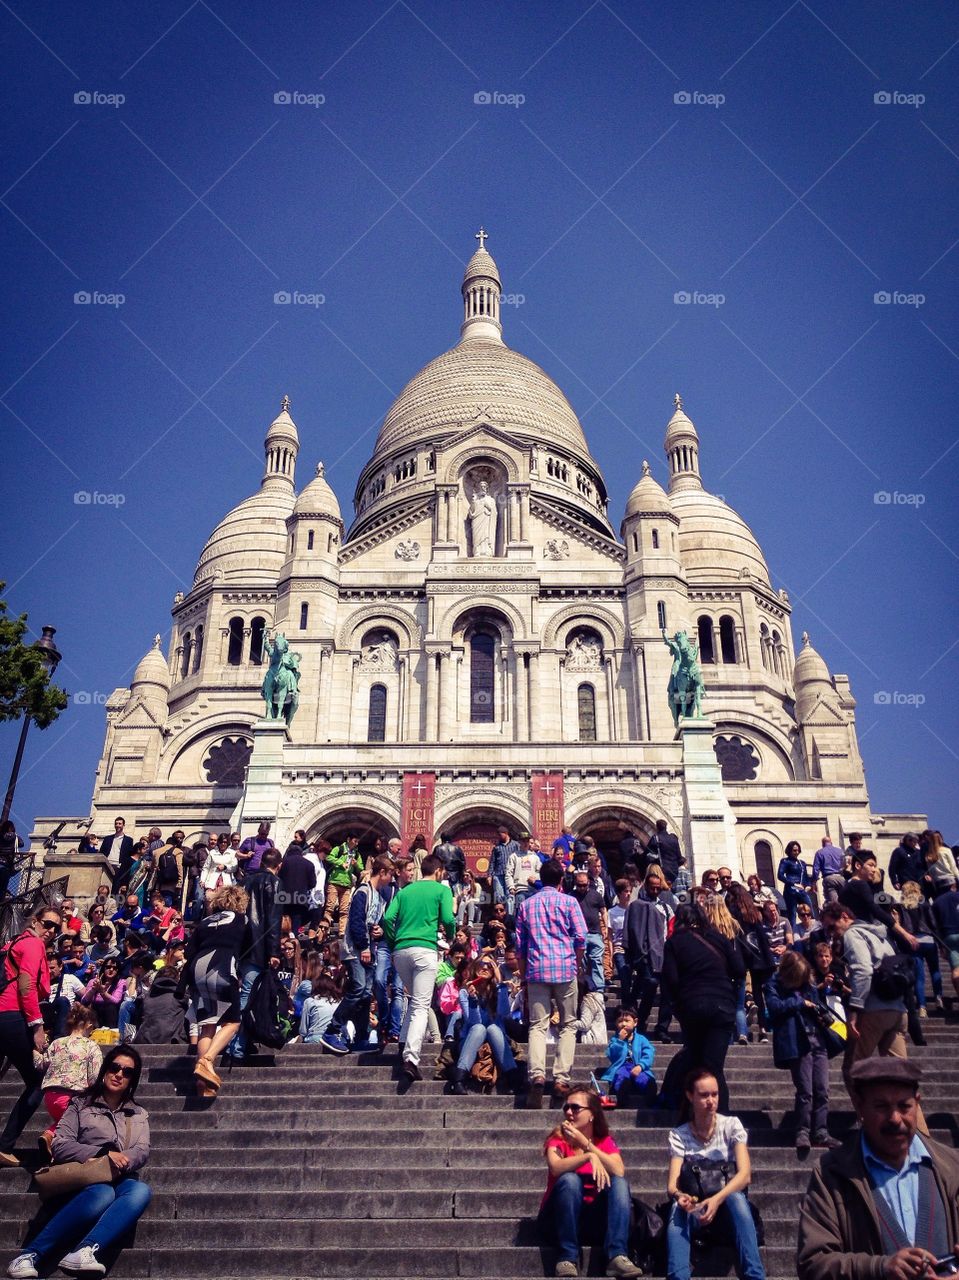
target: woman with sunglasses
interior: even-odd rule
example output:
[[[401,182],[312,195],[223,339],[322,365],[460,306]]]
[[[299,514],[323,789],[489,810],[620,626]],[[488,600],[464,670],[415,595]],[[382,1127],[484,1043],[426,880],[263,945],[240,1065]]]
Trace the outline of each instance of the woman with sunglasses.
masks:
[[[509,986],[501,981],[499,968],[491,956],[482,956],[468,964],[459,994],[460,1011],[462,1015],[460,1049],[456,1067],[451,1074],[453,1095],[466,1095],[465,1081],[476,1061],[483,1043],[488,1043],[500,1070],[507,1074],[512,1090],[518,1093],[522,1086],[522,1071],[517,1066],[505,1030],[505,1021],[509,1016]]]
[[[120,1005],[124,997],[126,982],[120,975],[118,958],[108,957],[101,962],[96,975],[88,984],[81,998],[81,1002],[96,1013],[100,1027],[116,1028],[118,1024]]]
[[[151,1152],[148,1113],[134,1101],[143,1065],[135,1048],[117,1045],[108,1050],[94,1085],[70,1101],[53,1137],[53,1163],[84,1162],[106,1154],[112,1166],[113,1181],[95,1184],[74,1192],[10,1264],[6,1273],[15,1280],[32,1280],[43,1270],[45,1275],[65,1245],[71,1249],[55,1264],[66,1273],[103,1275],[107,1268],[98,1256],[132,1230],[150,1202],[151,1189],[137,1177]]]
[[[25,1087],[10,1113],[0,1138],[0,1167],[18,1167],[20,1162],[13,1153],[15,1143],[39,1104],[43,1068],[34,1064],[34,1051],[43,1054],[47,1044],[39,1002],[49,998],[51,984],[46,952],[60,930],[62,917],[59,909],[42,903],[28,926],[9,946],[3,965],[3,988],[0,992],[0,1058],[6,1058],[21,1076]]]
[[[573,1085],[563,1105],[563,1122],[545,1139],[544,1150],[548,1168],[547,1186],[539,1212],[539,1227],[559,1248],[553,1275],[571,1277],[579,1275],[580,1241],[603,1235],[607,1260],[606,1275],[612,1277],[636,1277],[644,1274],[628,1257],[631,1199],[621,1152],[611,1136],[599,1095],[586,1085]]]

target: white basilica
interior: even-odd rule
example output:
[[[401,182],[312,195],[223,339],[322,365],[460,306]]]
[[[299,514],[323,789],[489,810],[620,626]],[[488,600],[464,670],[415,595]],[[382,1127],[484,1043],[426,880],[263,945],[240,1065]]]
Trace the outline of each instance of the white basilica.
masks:
[[[475,857],[487,850],[498,824],[534,831],[546,847],[564,822],[613,854],[625,829],[644,834],[665,817],[698,867],[722,860],[769,877],[788,838],[798,838],[810,860],[824,834],[843,845],[850,831],[863,831],[873,848],[889,851],[903,829],[899,816],[871,814],[848,677],[830,672],[805,635],[796,657],[787,594],[774,588],[762,551],[745,521],[702,483],[699,436],[678,395],[665,432],[668,492],[643,463],[616,534],[608,509],[605,485],[571,405],[545,371],[503,342],[499,273],[482,235],[462,279],[463,319],[457,345],[424,365],[391,406],[357,482],[349,529],[320,465],[298,493],[295,478],[301,440],[286,398],[265,439],[265,470],[258,489],[223,517],[200,554],[192,590],[175,598],[169,653],[156,644],[108,701],[106,735],[92,800],[93,830],[106,835],[116,814],[126,815],[128,833],[183,827],[189,837],[270,819],[281,848],[296,827],[332,840],[355,828],[368,845],[376,835],[449,832]],[[697,644],[705,686],[704,719],[673,721],[666,694],[672,660],[662,630],[686,630]],[[264,721],[261,693],[272,638],[281,631],[299,658],[298,706],[290,724]],[[34,836],[41,839],[58,819],[43,818]]]

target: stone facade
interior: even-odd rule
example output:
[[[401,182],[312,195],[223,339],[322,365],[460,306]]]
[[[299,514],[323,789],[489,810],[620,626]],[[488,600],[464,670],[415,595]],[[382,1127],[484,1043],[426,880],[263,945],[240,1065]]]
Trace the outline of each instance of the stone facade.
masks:
[[[848,677],[831,674],[807,639],[795,659],[788,596],[773,587],[763,554],[745,521],[701,484],[698,433],[677,395],[664,440],[670,483],[664,491],[644,462],[617,537],[610,522],[605,485],[572,407],[543,370],[502,342],[497,265],[482,247],[465,270],[461,341],[414,376],[386,415],[371,458],[358,477],[349,532],[321,466],[298,496],[294,484],[300,439],[286,400],[267,433],[262,487],[225,517],[202,550],[192,590],[174,599],[172,640],[165,656],[156,641],[127,687],[113,692],[93,798],[93,829],[108,832],[115,812],[126,815],[128,832],[182,826],[190,836],[269,818],[281,846],[297,826],[333,838],[354,827],[368,838],[401,829],[404,773],[435,774],[434,828],[481,841],[496,824],[529,827],[534,772],[562,774],[566,821],[612,851],[626,828],[647,833],[661,816],[676,830],[696,866],[721,861],[769,875],[789,838],[798,838],[810,859],[825,833],[840,843],[855,829],[886,853],[921,817],[871,815]],[[686,629],[700,647],[707,720],[674,726],[665,695],[672,661],[661,632]],[[261,721],[266,641],[280,630],[301,657],[299,705],[290,730]],[[39,819],[35,836],[47,834],[55,819]]]

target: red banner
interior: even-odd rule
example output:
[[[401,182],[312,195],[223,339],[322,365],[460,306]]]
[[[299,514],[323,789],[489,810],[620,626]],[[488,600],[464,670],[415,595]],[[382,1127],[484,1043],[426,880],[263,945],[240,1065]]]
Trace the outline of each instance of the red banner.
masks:
[[[533,773],[531,780],[531,834],[537,838],[543,851],[548,854],[551,850],[554,840],[560,836],[564,821],[564,776],[562,772]]]
[[[435,843],[434,834],[435,773],[404,773],[402,786],[401,835],[404,852],[408,850],[417,835],[424,835],[427,849],[431,851]]]

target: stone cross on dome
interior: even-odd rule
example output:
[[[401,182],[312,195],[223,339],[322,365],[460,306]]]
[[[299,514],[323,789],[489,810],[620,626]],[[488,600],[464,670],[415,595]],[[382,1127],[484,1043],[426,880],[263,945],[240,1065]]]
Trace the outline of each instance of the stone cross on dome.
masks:
[[[674,405],[677,410],[683,410],[683,403],[681,395],[677,392],[674,396]]]
[[[290,397],[287,395],[283,395],[281,402],[281,412],[289,412],[291,406]]]
[[[488,234],[482,226],[481,227],[474,237],[479,241],[479,247],[481,250],[485,248],[485,239],[488,238]]]

